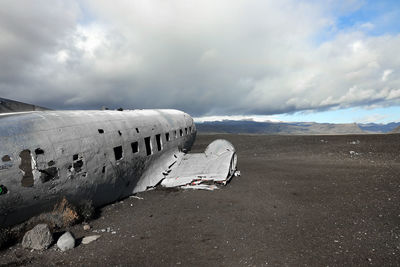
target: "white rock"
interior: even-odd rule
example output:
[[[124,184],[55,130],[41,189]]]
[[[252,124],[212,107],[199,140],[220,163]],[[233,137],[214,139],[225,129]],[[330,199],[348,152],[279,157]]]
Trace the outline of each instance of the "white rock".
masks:
[[[90,236],[87,236],[82,239],[82,244],[88,244],[96,240],[102,236],[99,235],[94,235]]]
[[[66,232],[58,239],[57,244],[58,248],[62,251],[66,251],[75,247],[75,239],[70,232]]]
[[[83,227],[84,230],[86,231],[91,229],[91,226],[89,224],[85,224]]]
[[[48,248],[52,243],[53,241],[52,234],[47,224],[38,224],[31,230],[25,233],[25,234],[22,241],[22,247],[25,248],[37,250],[44,250]]]

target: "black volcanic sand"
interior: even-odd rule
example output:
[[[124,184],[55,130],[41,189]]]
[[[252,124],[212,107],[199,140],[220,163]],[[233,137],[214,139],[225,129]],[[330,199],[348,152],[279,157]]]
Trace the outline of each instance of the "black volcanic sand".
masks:
[[[175,190],[156,190],[138,194],[143,200],[130,198],[103,208],[100,218],[91,222],[92,229],[85,232],[80,224],[69,229],[78,238],[91,234],[93,229],[98,230],[109,228],[117,233],[103,232],[98,240],[87,245],[79,244],[75,249],[65,252],[56,251],[55,246],[46,251],[39,252],[22,249],[20,244],[0,253],[0,265],[47,265],[112,266],[118,265],[153,266],[260,266],[264,265],[291,266],[309,265],[314,266],[347,266],[351,265],[400,266],[400,135],[385,135],[331,136],[271,136],[249,135],[199,135],[193,151],[202,151],[213,139],[224,138],[232,142],[238,151],[238,166],[243,176],[233,179],[227,186],[215,191]]]

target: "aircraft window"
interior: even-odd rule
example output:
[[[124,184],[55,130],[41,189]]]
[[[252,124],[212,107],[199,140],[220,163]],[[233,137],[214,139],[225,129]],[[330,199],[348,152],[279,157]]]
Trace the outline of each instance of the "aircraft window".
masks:
[[[185,135],[189,134],[188,133],[188,129],[186,128],[185,128]]]
[[[151,155],[152,154],[152,150],[150,137],[145,137],[144,139],[145,143],[147,156]]]
[[[162,150],[162,146],[161,135],[159,134],[156,135],[156,139],[157,147],[158,151],[161,151]]]
[[[102,168],[102,172],[104,175],[106,168],[106,166],[103,166]]]
[[[122,146],[118,146],[113,148],[115,157],[115,160],[119,160],[122,159],[123,153]]]
[[[119,130],[118,129],[118,133],[121,137],[122,136],[122,132]]]
[[[174,134],[176,140],[177,138],[177,131],[175,129]]]
[[[132,152],[133,153],[137,153],[139,151],[138,146],[138,142],[133,142],[132,144],[131,142]]]
[[[180,131],[180,136],[183,136],[183,132],[181,128]]]
[[[101,134],[105,133],[104,132],[104,130],[102,129],[98,129],[98,132]]]
[[[189,131],[191,134],[192,130],[192,127],[189,127]]]
[[[2,161],[5,162],[11,161],[11,159],[9,155],[6,155],[2,157]]]
[[[35,148],[35,153],[36,155],[43,154],[44,154],[44,152],[41,148],[37,148],[36,150]]]
[[[20,152],[19,156],[21,159],[21,163],[19,167],[23,172],[23,176],[21,181],[21,185],[25,187],[32,187],[34,183],[33,175],[32,171],[32,167],[31,160],[32,162],[31,154],[30,150],[24,150]]]
[[[166,140],[167,142],[170,141],[170,137],[169,133],[165,133]]]
[[[137,128],[136,127],[136,132],[139,133],[139,129]]]

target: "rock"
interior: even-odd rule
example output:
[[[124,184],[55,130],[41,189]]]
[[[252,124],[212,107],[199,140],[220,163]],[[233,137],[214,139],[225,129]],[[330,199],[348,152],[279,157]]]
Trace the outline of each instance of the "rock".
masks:
[[[88,244],[98,239],[99,237],[100,239],[100,235],[93,235],[91,236],[87,236],[82,239],[82,244]]]
[[[83,227],[83,231],[84,229],[86,231],[91,229],[91,228],[89,224],[85,224]]]
[[[25,248],[37,250],[44,250],[46,249],[52,244],[53,240],[52,234],[47,224],[38,224],[31,230],[25,233],[25,234],[22,241],[22,247]]]
[[[58,248],[62,251],[66,251],[75,247],[75,239],[70,232],[66,232],[58,239],[57,244]]]

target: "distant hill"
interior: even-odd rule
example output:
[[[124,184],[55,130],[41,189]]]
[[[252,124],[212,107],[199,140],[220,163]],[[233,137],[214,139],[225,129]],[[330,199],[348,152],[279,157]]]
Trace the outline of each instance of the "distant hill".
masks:
[[[388,133],[400,133],[400,126],[397,127]]]
[[[8,99],[2,98],[0,98],[0,113],[20,112],[27,111],[45,110],[49,110],[48,109],[38,106],[30,104],[20,102]]]
[[[297,123],[271,122],[239,121],[227,120],[219,121],[196,123],[196,126],[199,132],[218,133],[239,133],[262,134],[300,135],[335,134],[361,134],[366,133],[356,124],[346,124],[312,123],[301,122]]]
[[[358,124],[361,129],[368,132],[381,133],[388,133],[395,129],[396,127],[400,126],[400,122],[390,122],[392,123],[384,124],[371,123],[363,124]]]

